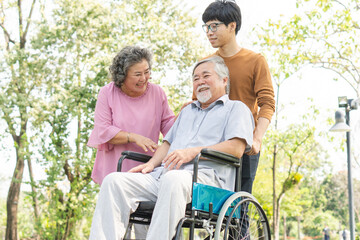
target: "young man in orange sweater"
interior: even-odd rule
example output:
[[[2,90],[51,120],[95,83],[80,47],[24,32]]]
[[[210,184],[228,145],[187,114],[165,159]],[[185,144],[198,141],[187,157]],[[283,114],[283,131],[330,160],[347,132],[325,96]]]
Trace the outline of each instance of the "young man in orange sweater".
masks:
[[[243,155],[242,180],[242,190],[251,193],[260,155],[261,142],[275,110],[275,104],[273,87],[268,64],[263,56],[252,51],[241,47],[236,41],[236,36],[241,26],[241,14],[239,6],[234,1],[218,0],[209,5],[203,13],[202,18],[204,23],[203,28],[212,47],[219,49],[213,55],[217,55],[223,58],[230,72],[230,89],[229,98],[232,100],[239,100],[246,104],[250,109],[253,115],[256,126],[253,137],[253,144],[251,150]]]

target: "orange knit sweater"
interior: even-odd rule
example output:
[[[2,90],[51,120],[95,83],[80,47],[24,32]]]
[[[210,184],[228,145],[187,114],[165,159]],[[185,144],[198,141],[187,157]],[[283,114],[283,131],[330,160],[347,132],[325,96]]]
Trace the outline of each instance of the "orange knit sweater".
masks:
[[[258,54],[250,50],[242,48],[238,53],[230,57],[222,57],[218,52],[218,51],[210,56],[217,55],[223,58],[230,72],[230,89],[229,98],[232,100],[240,100],[248,106],[252,113],[256,124],[259,117],[264,117],[270,121],[275,110],[275,104],[273,87],[270,73],[268,65],[264,57],[260,54]],[[193,93],[193,99],[196,99],[195,95]],[[260,107],[260,112],[258,108],[258,107]]]

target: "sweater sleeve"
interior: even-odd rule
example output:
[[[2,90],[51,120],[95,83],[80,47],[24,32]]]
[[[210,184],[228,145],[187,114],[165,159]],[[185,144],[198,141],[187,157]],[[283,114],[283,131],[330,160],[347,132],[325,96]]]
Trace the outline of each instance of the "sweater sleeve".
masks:
[[[260,55],[256,64],[254,71],[254,88],[257,99],[257,103],[260,108],[258,118],[261,117],[268,119],[270,121],[275,110],[275,106],[274,93],[271,77],[270,71],[267,63],[264,57]]]
[[[113,125],[112,112],[111,107],[109,103],[108,96],[110,95],[109,88],[104,87],[100,90],[97,101],[95,109],[94,118],[94,128],[91,134],[87,145],[91,147],[97,148],[100,150],[110,150],[114,147],[113,144],[109,144],[108,141],[112,139],[121,129]]]

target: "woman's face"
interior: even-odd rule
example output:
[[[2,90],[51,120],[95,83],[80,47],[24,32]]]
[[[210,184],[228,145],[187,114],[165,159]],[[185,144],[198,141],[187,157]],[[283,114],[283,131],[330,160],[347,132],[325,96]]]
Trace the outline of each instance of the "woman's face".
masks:
[[[122,86],[121,87],[122,91],[129,96],[133,97],[137,97],[142,95],[145,91],[147,87],[147,83],[150,78],[151,71],[148,63],[146,59],[144,59],[139,63],[137,63],[131,66],[128,71],[124,82]]]

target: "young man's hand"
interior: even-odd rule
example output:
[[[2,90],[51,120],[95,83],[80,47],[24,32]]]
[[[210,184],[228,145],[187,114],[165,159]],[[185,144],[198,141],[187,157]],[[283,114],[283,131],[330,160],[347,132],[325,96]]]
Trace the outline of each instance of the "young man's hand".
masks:
[[[246,152],[247,155],[255,155],[259,153],[261,148],[261,140],[255,139],[254,137],[253,142],[253,144],[250,150],[251,151]]]

